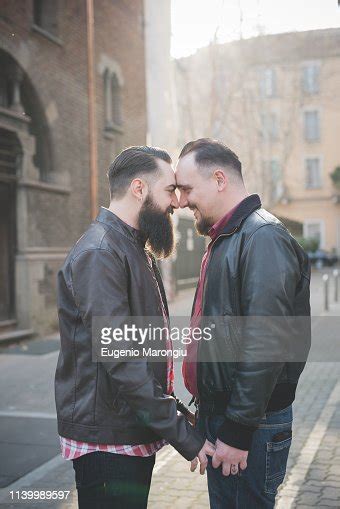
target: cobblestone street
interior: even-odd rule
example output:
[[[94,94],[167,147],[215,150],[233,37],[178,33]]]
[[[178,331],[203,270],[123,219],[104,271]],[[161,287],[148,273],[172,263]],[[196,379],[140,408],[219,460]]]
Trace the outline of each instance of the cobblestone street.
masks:
[[[339,435],[340,423],[340,364],[314,363],[308,366],[301,382],[295,404],[295,411],[292,448],[290,452],[287,478],[281,489],[277,505],[279,509],[314,507],[340,507],[340,439]],[[170,450],[159,455],[158,468],[153,480],[149,504],[151,508],[188,508],[192,507],[205,508],[209,506],[207,493],[206,478],[190,472],[187,462],[176,455],[172,455]]]

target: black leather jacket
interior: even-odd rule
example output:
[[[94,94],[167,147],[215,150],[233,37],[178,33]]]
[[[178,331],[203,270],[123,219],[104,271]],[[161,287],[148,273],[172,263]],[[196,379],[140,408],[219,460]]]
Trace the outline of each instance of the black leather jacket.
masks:
[[[205,441],[191,426],[182,414],[177,414],[176,398],[166,395],[166,362],[148,362],[144,359],[127,362],[117,361],[92,363],[91,329],[93,316],[162,316],[158,290],[149,268],[142,241],[137,231],[123,222],[109,210],[102,208],[97,218],[72,249],[58,274],[58,306],[61,346],[55,377],[55,392],[59,435],[76,440],[106,444],[145,444],[164,438],[188,460],[194,459]],[[166,300],[160,275],[154,262],[154,270],[165,304]]]
[[[256,195],[251,195],[242,202],[222,232],[214,242],[207,270],[203,294],[202,310],[205,317],[222,317],[225,328],[222,335],[232,351],[241,347],[243,354],[254,353],[259,337],[262,345],[268,344],[268,348],[275,348],[282,338],[268,328],[259,328],[257,321],[250,319],[245,321],[243,317],[303,317],[308,317],[303,320],[303,332],[298,339],[306,356],[310,347],[310,265],[306,253],[277,218],[261,208],[260,198]],[[253,432],[266,411],[282,409],[294,401],[296,386],[305,362],[265,362],[238,361],[232,362],[206,362],[212,355],[207,349],[218,348],[218,344],[200,341],[198,353],[198,390],[201,410],[209,414],[223,413],[226,419],[218,434],[222,441],[240,449],[249,450]],[[237,330],[237,321],[232,317],[241,317],[242,331]]]

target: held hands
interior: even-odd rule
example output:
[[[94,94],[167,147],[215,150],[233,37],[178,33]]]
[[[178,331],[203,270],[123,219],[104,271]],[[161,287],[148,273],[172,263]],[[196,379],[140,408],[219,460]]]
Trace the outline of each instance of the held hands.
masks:
[[[207,456],[214,456],[215,451],[215,447],[212,443],[207,440],[206,440],[202,448],[198,454],[198,456],[191,461],[191,469],[190,467],[191,472],[194,472],[197,467],[199,461],[200,463],[200,473],[202,476],[205,472],[208,463],[208,459]]]
[[[239,470],[245,470],[247,467],[247,463],[248,451],[240,450],[230,446],[217,439],[215,446],[215,452],[212,459],[212,465],[215,469],[222,465],[222,472],[224,476],[235,475],[239,473]]]

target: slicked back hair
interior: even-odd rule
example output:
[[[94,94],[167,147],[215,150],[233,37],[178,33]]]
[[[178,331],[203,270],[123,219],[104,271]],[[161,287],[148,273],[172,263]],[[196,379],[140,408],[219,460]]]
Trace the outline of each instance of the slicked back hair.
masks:
[[[107,174],[109,181],[111,199],[119,199],[125,195],[132,180],[138,177],[159,173],[159,168],[157,164],[157,158],[171,164],[172,162],[170,155],[165,151],[157,147],[143,146],[131,146],[120,153],[110,165]]]
[[[209,168],[217,166],[227,167],[232,169],[234,174],[242,180],[242,165],[237,155],[222,142],[211,138],[201,138],[187,143],[183,148],[179,156],[180,159],[193,151],[196,164],[201,168]]]

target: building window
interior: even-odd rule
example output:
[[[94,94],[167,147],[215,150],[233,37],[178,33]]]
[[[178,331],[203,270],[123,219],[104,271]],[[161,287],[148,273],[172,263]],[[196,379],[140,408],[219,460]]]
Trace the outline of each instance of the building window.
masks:
[[[271,68],[266,68],[268,69],[264,69],[261,73],[260,80],[260,88],[261,96],[264,97],[275,97],[276,95],[276,74],[275,70]]]
[[[314,157],[316,158],[305,158],[306,182],[306,189],[317,189],[322,187],[321,180],[321,169],[320,158]]]
[[[324,246],[324,233],[323,222],[320,220],[313,220],[309,221],[305,221],[303,227],[303,236],[306,238],[318,240],[319,248],[323,248]]]
[[[317,94],[319,91],[319,72],[320,68],[319,64],[310,62],[312,63],[307,63],[303,65],[302,70],[302,86],[303,92],[310,94]]]
[[[119,83],[116,74],[113,74],[111,78],[112,98],[112,107],[111,105],[112,113],[112,123],[121,126],[122,122],[121,113],[121,91]]]
[[[265,169],[264,177],[265,181],[269,183],[269,193],[271,201],[278,201],[282,197],[283,193],[282,169],[280,162],[276,159],[272,159],[264,162],[264,171]]]
[[[122,127],[122,111],[121,90],[121,86],[117,74],[107,69],[104,74],[104,84],[105,106],[106,125],[106,129],[113,130],[120,130]]]
[[[276,114],[274,113],[267,113],[261,115],[262,132],[262,136],[265,141],[276,141],[278,138],[278,118]]]
[[[33,17],[34,25],[54,36],[58,36],[58,25],[57,21],[58,7],[58,0],[33,0]]]
[[[320,138],[320,128],[319,111],[305,111],[304,114],[304,128],[305,140],[311,142],[318,141]]]
[[[187,231],[186,243],[186,247],[187,251],[193,251],[194,249],[194,231],[192,228],[188,228]]]

